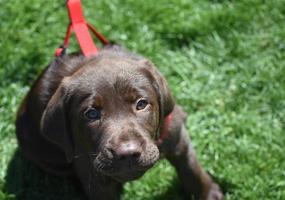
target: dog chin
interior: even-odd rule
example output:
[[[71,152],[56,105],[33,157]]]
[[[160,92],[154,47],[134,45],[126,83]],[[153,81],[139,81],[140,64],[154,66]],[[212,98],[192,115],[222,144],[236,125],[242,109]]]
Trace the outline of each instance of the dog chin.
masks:
[[[100,174],[107,176],[119,182],[123,182],[122,183],[135,180],[139,178],[144,175],[145,172],[152,167],[155,163],[151,164],[146,165],[148,166],[141,166],[139,167],[137,166],[133,168],[122,169],[122,168],[119,169],[115,167],[104,167],[98,171]]]
[[[123,182],[122,183],[135,180],[139,178],[144,175],[144,173],[148,170],[142,170],[140,171],[130,171],[125,173],[119,174],[114,174],[110,176],[112,178],[119,182]]]

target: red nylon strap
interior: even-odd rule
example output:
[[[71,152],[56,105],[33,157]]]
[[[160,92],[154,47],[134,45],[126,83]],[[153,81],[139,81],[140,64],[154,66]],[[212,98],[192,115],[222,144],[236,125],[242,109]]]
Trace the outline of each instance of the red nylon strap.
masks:
[[[169,135],[169,127],[173,117],[172,113],[169,114],[165,117],[161,133],[160,134],[159,138],[157,142],[158,144],[162,144],[164,139]]]
[[[69,15],[70,21],[70,23],[67,29],[64,44],[56,50],[56,56],[60,56],[63,54],[69,43],[69,39],[71,35],[72,32],[74,31],[82,52],[84,56],[88,57],[96,54],[97,53],[97,49],[89,32],[88,29],[90,29],[102,43],[106,45],[107,44],[109,43],[107,39],[102,35],[98,32],[97,32],[95,28],[86,21],[83,15],[83,13],[80,0],[67,0],[67,7]]]
[[[69,12],[69,16],[71,23],[71,25],[74,31],[78,41],[83,54],[87,57],[93,55],[97,54],[97,49],[88,30],[87,24],[84,18],[80,0],[69,0],[67,3],[67,7]]]

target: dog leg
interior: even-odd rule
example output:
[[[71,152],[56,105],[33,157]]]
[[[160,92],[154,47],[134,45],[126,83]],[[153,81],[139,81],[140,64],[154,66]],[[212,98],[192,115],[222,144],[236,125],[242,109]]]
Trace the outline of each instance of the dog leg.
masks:
[[[196,156],[186,129],[183,122],[186,116],[180,107],[176,107],[174,111],[174,118],[172,124],[170,128],[170,137],[166,139],[163,145],[165,150],[165,156],[175,168],[178,174],[178,176],[182,184],[183,188],[192,198],[202,200],[223,200],[223,195],[218,186],[211,178],[202,168],[199,164],[197,160]]]

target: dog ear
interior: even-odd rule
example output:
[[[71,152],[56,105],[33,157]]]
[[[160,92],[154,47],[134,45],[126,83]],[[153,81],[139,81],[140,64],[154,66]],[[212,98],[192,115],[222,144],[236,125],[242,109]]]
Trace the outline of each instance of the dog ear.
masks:
[[[46,109],[45,109],[41,119],[41,132],[45,138],[52,142],[56,144],[64,150],[68,162],[72,162],[73,158],[73,147],[70,133],[68,133],[68,123],[66,113],[67,102],[68,102],[67,90],[64,79],[61,84],[51,98],[48,103]]]
[[[146,67],[150,74],[148,75],[152,81],[152,83],[158,95],[158,99],[161,119],[162,120],[170,113],[171,113],[174,107],[175,103],[174,99],[169,88],[166,80],[156,68],[153,63],[148,60],[144,60],[143,63],[144,67]]]

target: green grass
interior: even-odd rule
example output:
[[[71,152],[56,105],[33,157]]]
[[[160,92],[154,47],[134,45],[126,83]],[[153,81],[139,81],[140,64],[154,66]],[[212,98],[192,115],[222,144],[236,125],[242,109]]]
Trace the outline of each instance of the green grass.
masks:
[[[120,1],[84,0],[86,18],[109,38],[118,42],[132,50],[150,58],[167,78],[178,103],[182,105],[189,114],[187,124],[200,162],[215,178],[225,190],[226,199],[285,199],[285,20],[285,0],[236,0],[146,0],[142,1],[132,0]],[[1,50],[0,67],[0,200],[11,199],[80,199],[80,194],[69,181],[48,176],[20,157],[17,148],[14,123],[17,107],[40,71],[46,66],[53,56],[55,48],[62,42],[68,20],[62,1],[12,0],[0,0],[0,46]],[[181,199],[182,195],[174,169],[164,160],[139,180],[125,185],[122,200],[166,199]],[[76,42],[73,37],[71,50],[76,50]]]

